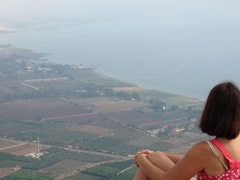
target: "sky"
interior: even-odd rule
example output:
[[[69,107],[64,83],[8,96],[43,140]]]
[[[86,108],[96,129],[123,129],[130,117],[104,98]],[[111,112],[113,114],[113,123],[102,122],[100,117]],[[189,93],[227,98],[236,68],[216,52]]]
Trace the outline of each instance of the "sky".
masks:
[[[0,0],[1,7],[0,16],[0,23],[14,22],[43,21],[51,21],[55,19],[62,20],[89,21],[101,21],[142,20],[147,19],[156,20],[166,24],[177,25],[181,25],[181,23],[221,23],[219,22],[226,23],[235,22],[239,23],[240,9],[240,2],[237,0],[33,0]]]
[[[71,59],[73,63],[91,62],[102,63],[102,68],[107,64],[106,71],[111,74],[118,74],[114,77],[122,77],[123,62],[128,63],[129,71],[134,82],[150,82],[154,85],[160,81],[158,77],[168,77],[170,84],[165,85],[165,89],[174,89],[184,87],[179,91],[193,94],[207,84],[204,95],[213,84],[225,78],[231,78],[240,84],[238,76],[240,61],[240,35],[240,0],[234,0],[0,0],[0,44],[4,39],[6,43],[14,43],[17,47],[30,48],[34,50],[50,53],[55,55],[54,59],[64,62]],[[7,28],[9,32],[26,32],[22,34],[11,35],[1,34],[1,30],[5,32]],[[165,72],[159,72],[159,66],[164,66]],[[57,31],[43,31],[47,29],[54,29]],[[190,86],[195,88],[189,92]],[[149,74],[141,73],[147,70]],[[135,66],[140,63],[143,67]],[[191,80],[186,78],[193,76]],[[156,81],[152,80],[156,77]]]
[[[19,28],[25,29],[29,26],[50,26],[54,24],[66,25],[67,24],[96,23],[103,22],[121,22],[124,27],[124,21],[127,26],[135,28],[135,25],[141,22],[154,22],[156,27],[165,29],[165,35],[171,34],[171,31],[177,31],[181,34],[186,32],[197,36],[196,31],[202,34],[214,31],[221,33],[223,32],[223,36],[227,36],[228,34],[237,35],[240,29],[240,4],[239,0],[33,0],[0,0],[1,7],[0,14],[0,27],[4,25],[10,28],[14,28],[19,30]],[[139,28],[147,28],[145,24],[145,27],[136,27]]]

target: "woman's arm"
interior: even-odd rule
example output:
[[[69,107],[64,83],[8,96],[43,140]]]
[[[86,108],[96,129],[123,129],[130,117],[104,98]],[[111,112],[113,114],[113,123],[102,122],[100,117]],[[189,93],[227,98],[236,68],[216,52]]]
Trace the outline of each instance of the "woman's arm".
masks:
[[[149,158],[150,157],[153,157],[149,160],[153,163],[153,162],[163,158],[163,156],[166,156],[168,158],[175,164],[184,157],[183,156],[183,155],[174,154],[158,151],[154,151],[146,149],[147,150],[142,150],[138,152],[135,156],[135,164],[137,164],[136,162],[136,158],[138,154],[147,154]],[[158,164],[161,163],[162,162],[158,162]],[[158,165],[157,166],[159,167]]]
[[[181,155],[172,154],[160,152],[161,151],[156,151],[158,152],[153,152],[147,155],[147,158],[151,163],[165,172],[167,171],[174,166],[176,166],[174,165],[184,157]]]
[[[151,162],[150,159],[153,154],[149,153],[148,155],[144,154],[141,154],[137,155],[136,162],[138,163],[139,167],[141,170],[149,179],[154,180],[161,180],[159,179],[166,180],[177,180],[175,179],[181,180],[185,180],[189,179],[195,175],[196,173],[200,171],[206,167],[207,158],[208,157],[204,156],[203,150],[206,149],[206,143],[198,143],[190,149],[184,157],[175,165],[174,165],[165,172]]]
[[[167,153],[163,152],[168,158],[176,164],[177,162],[181,160],[184,156],[182,155]],[[158,153],[158,152],[159,151],[155,152]]]

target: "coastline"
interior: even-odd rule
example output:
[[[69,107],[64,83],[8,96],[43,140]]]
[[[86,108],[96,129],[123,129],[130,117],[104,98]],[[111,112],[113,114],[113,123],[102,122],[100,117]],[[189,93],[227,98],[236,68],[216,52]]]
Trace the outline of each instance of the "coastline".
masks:
[[[190,53],[187,57],[186,53],[176,54],[179,49],[166,49],[166,53],[161,53],[155,50],[151,52],[144,50],[148,49],[147,42],[143,43],[142,49],[135,49],[134,53],[128,52],[128,49],[120,49],[114,46],[110,53],[109,48],[105,43],[100,47],[93,44],[96,41],[89,41],[91,36],[87,31],[89,27],[74,27],[57,29],[40,31],[19,31],[12,33],[3,33],[0,35],[1,43],[6,44],[11,44],[17,47],[25,49],[31,49],[36,52],[45,52],[51,54],[48,58],[51,62],[55,62],[61,64],[93,64],[97,63],[101,64],[99,68],[96,68],[96,71],[119,80],[128,82],[147,89],[154,89],[165,92],[196,98],[201,100],[205,100],[211,87],[224,79],[229,79],[239,84],[239,77],[235,75],[239,72],[237,60],[229,59],[229,62],[223,61],[218,62],[219,56],[226,55],[219,52],[213,52],[214,56],[210,58],[208,50],[203,54],[200,52]],[[70,37],[64,38],[63,34],[72,34]],[[109,44],[116,42],[110,37]],[[153,47],[164,50],[163,46]],[[99,43],[102,39],[102,36],[99,36]],[[89,36],[82,36],[83,33]],[[77,40],[74,35],[78,35]],[[46,38],[51,36],[51,40]],[[120,46],[122,41],[118,41]],[[171,41],[173,44],[178,42]],[[235,56],[234,51],[232,56]],[[95,28],[96,26],[91,27]]]

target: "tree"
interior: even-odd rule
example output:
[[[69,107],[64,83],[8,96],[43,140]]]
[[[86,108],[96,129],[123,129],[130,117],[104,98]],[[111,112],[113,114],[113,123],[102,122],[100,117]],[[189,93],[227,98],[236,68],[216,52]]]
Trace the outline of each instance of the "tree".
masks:
[[[165,103],[158,99],[152,98],[151,98],[149,102],[151,103],[152,107],[153,110],[157,112],[161,111],[162,109],[163,111],[163,107],[166,106],[166,103]]]
[[[131,94],[131,97],[136,100],[140,100],[140,97],[138,93],[135,92]]]

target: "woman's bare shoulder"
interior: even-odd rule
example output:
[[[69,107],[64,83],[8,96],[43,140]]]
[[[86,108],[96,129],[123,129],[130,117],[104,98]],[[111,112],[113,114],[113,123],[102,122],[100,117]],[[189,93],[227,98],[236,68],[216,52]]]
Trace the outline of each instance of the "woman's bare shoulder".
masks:
[[[186,154],[186,156],[189,156],[192,160],[192,158],[199,162],[200,161],[202,163],[206,162],[208,159],[212,154],[212,153],[206,141],[203,141],[199,142],[192,146]]]
[[[203,150],[209,151],[209,146],[206,141],[201,141],[192,146],[192,148],[202,151]]]
[[[191,147],[189,150],[179,162],[164,175],[165,179],[189,179],[199,172],[206,168],[207,166],[208,158],[207,160],[208,154],[208,146],[206,142],[199,142]]]

